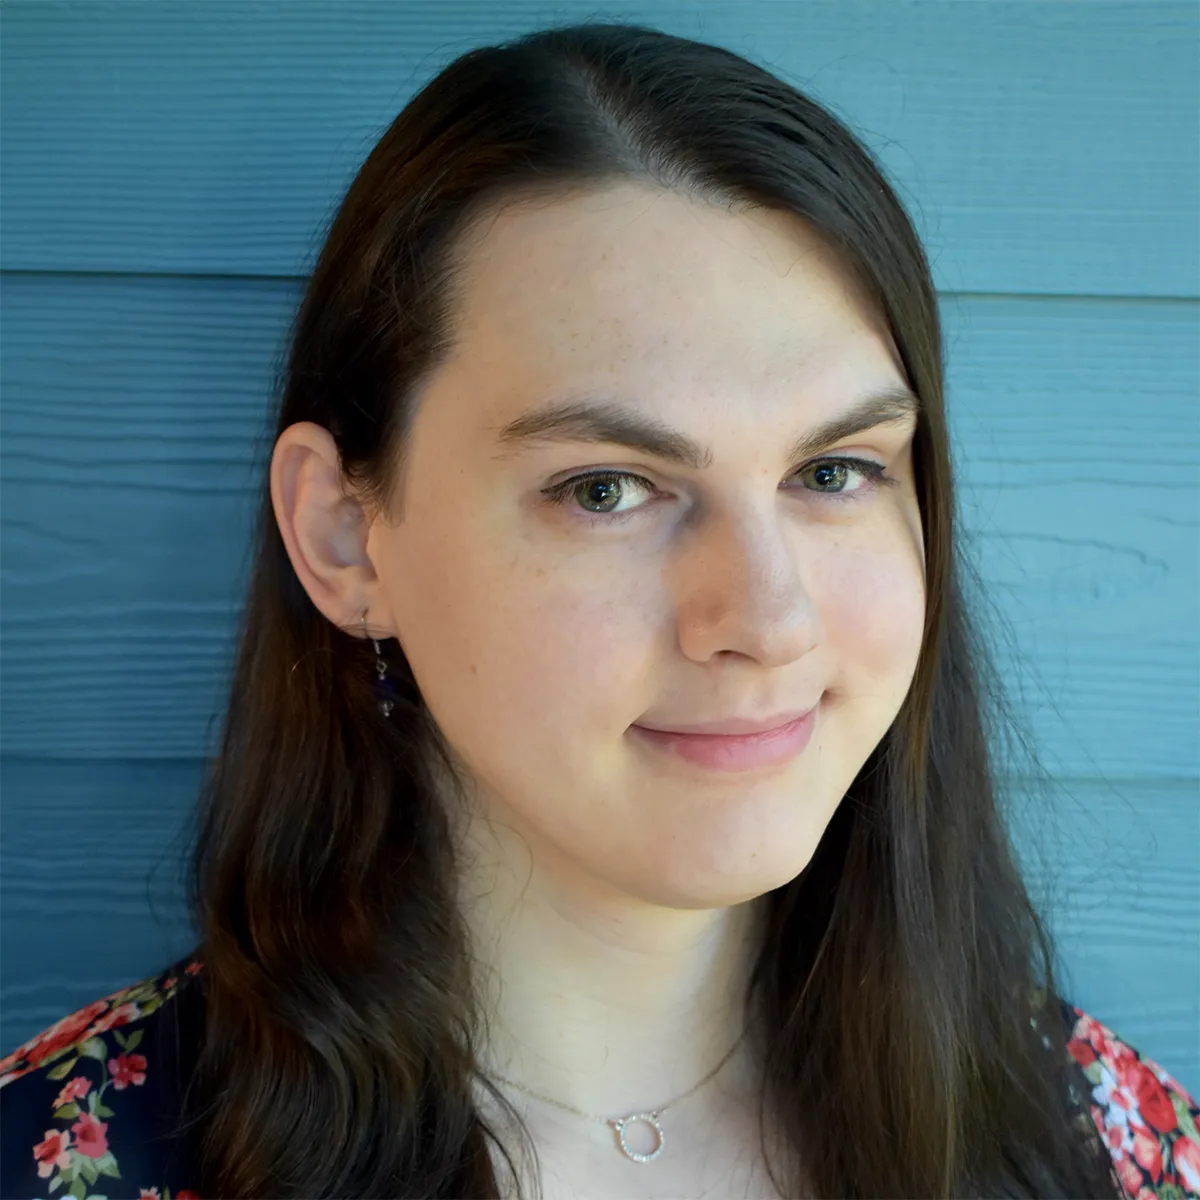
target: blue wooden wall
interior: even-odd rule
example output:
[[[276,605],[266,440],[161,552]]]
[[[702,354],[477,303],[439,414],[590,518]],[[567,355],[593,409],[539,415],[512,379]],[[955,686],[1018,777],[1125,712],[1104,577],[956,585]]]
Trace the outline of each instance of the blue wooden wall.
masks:
[[[948,334],[950,418],[963,480],[962,512],[995,613],[1000,660],[1015,706],[1057,786],[1049,797],[1030,792],[1016,765],[1004,784],[1019,807],[1022,856],[1058,940],[1071,997],[1200,1092],[1200,220],[1200,8],[1194,3],[1015,0],[726,0],[702,4],[660,0],[618,7],[487,0],[97,3],[9,0],[3,4],[0,282],[2,425],[2,1025],[4,1051],[64,1013],[163,964],[190,944],[180,905],[179,866],[202,755],[214,742],[245,567],[251,508],[268,450],[264,414],[286,327],[330,214],[363,157],[410,95],[448,59],[473,45],[551,22],[595,17],[642,20],[745,53],[807,88],[857,128],[891,171],[931,251]]]

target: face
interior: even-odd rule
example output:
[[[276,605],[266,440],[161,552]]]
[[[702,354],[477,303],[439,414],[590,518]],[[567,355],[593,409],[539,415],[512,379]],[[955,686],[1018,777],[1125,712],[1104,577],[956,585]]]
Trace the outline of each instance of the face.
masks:
[[[923,541],[912,470],[912,414],[794,453],[800,439],[884,389],[906,383],[892,344],[832,255],[797,217],[775,213],[741,214],[632,185],[545,205],[508,209],[470,245],[457,349],[423,391],[404,468],[403,519],[377,517],[366,540],[382,600],[431,712],[464,768],[483,812],[522,833],[537,861],[559,876],[678,909],[738,904],[784,884],[803,870],[850,783],[897,714],[915,673],[924,616]],[[666,728],[803,711],[817,706],[808,746],[781,763],[731,770],[697,765],[644,736],[638,724]],[[610,426],[591,441],[582,425],[536,438],[502,435],[520,417],[581,398],[642,419],[693,442],[708,461],[685,461],[656,446],[625,445]]]

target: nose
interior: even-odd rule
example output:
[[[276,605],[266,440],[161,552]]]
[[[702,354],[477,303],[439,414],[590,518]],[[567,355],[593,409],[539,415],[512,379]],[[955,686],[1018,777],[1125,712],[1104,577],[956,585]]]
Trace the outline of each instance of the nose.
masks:
[[[753,659],[765,666],[782,666],[808,653],[820,636],[817,609],[804,582],[794,528],[786,531],[777,518],[751,517],[713,521],[703,532],[693,531],[694,543],[681,549],[672,569],[676,580],[676,621],[681,652],[700,663],[719,653],[736,653]]]

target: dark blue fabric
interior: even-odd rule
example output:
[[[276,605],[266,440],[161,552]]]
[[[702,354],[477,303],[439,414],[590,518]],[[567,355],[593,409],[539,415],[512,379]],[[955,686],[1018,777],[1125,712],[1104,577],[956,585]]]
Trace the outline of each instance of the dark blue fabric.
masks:
[[[89,1005],[38,1035],[0,1062],[0,1196],[17,1199],[52,1196],[138,1198],[157,1187],[160,1200],[187,1200],[195,1191],[194,1131],[177,1128],[183,1108],[183,1093],[202,1044],[204,1025],[203,970],[187,971],[195,957],[182,959],[158,975]],[[67,1139],[57,1162],[39,1164],[34,1147],[49,1155],[46,1140]],[[55,1101],[74,1082],[75,1089],[88,1091],[56,1109]],[[52,1192],[50,1186],[59,1175],[63,1181]],[[77,1053],[82,1044],[91,1052]]]

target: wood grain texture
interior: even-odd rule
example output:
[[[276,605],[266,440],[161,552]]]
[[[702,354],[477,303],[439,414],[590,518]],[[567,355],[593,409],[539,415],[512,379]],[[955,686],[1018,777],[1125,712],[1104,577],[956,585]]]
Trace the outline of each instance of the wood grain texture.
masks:
[[[162,968],[194,945],[184,906],[183,866],[203,763],[195,761],[152,762],[23,760],[0,758],[0,912],[3,918],[0,964],[0,1055],[85,1003]]]
[[[0,366],[4,603],[0,626],[4,638],[3,745],[7,753],[72,757],[193,757],[209,752],[224,698],[258,482],[268,456],[267,401],[298,285],[275,281],[11,275],[0,281],[5,353]],[[1190,777],[1198,774],[1196,668],[1200,637],[1195,618],[1200,572],[1197,462],[1200,456],[1193,359],[1200,329],[1195,303],[945,297],[949,414],[959,467],[965,547],[984,584],[979,599],[1006,679],[1050,766],[1065,773]]]
[[[673,33],[729,46],[805,88],[853,124],[892,174],[930,250],[939,289],[1012,293],[1200,296],[1200,129],[1200,8],[1190,1],[894,0],[705,0],[656,0],[606,9],[585,1],[461,0],[398,4],[391,0],[209,0],[164,4],[7,0],[0,74],[4,129],[0,198],[6,219],[0,262],[6,269],[304,276],[311,269],[319,228],[375,141],[411,96],[459,52],[551,22],[610,17],[647,21]]]
[[[179,882],[192,803],[223,703],[253,513],[270,444],[268,407],[287,328],[328,219],[369,148],[416,90],[461,50],[545,24],[612,15],[725,45],[788,77],[850,121],[890,172],[930,251],[947,331],[948,401],[966,554],[982,580],[978,600],[1019,718],[1058,785],[1049,799],[1011,778],[1012,821],[1030,885],[1056,936],[1071,998],[1200,1092],[1200,304],[1200,9],[1193,2],[966,0],[660,0],[611,10],[567,3],[361,0],[193,0],[172,4],[5,0],[0,48],[0,328],[0,640],[0,970],[0,1053],[89,1000],[162,967],[192,945]]]
[[[61,761],[8,758],[0,762],[0,891],[5,933],[0,954],[0,1055],[83,1003],[163,967],[195,944],[183,909],[182,872],[194,801],[203,765],[199,762]],[[1200,973],[1200,865],[1200,810],[1196,782],[1066,779],[1056,780],[1048,796],[1020,779],[1003,780],[1001,795],[1031,893],[1057,941],[1065,995],[1119,1032],[1200,1095],[1200,997],[1194,983]]]
[[[1001,794],[1017,856],[1036,907],[1043,916],[1058,950],[1056,969],[1063,994],[1172,1071],[1194,1095],[1200,1094],[1200,831],[1200,781],[1152,781],[1140,776],[1126,779],[1057,777],[1049,784],[1034,787],[1028,779],[1001,779]]]

